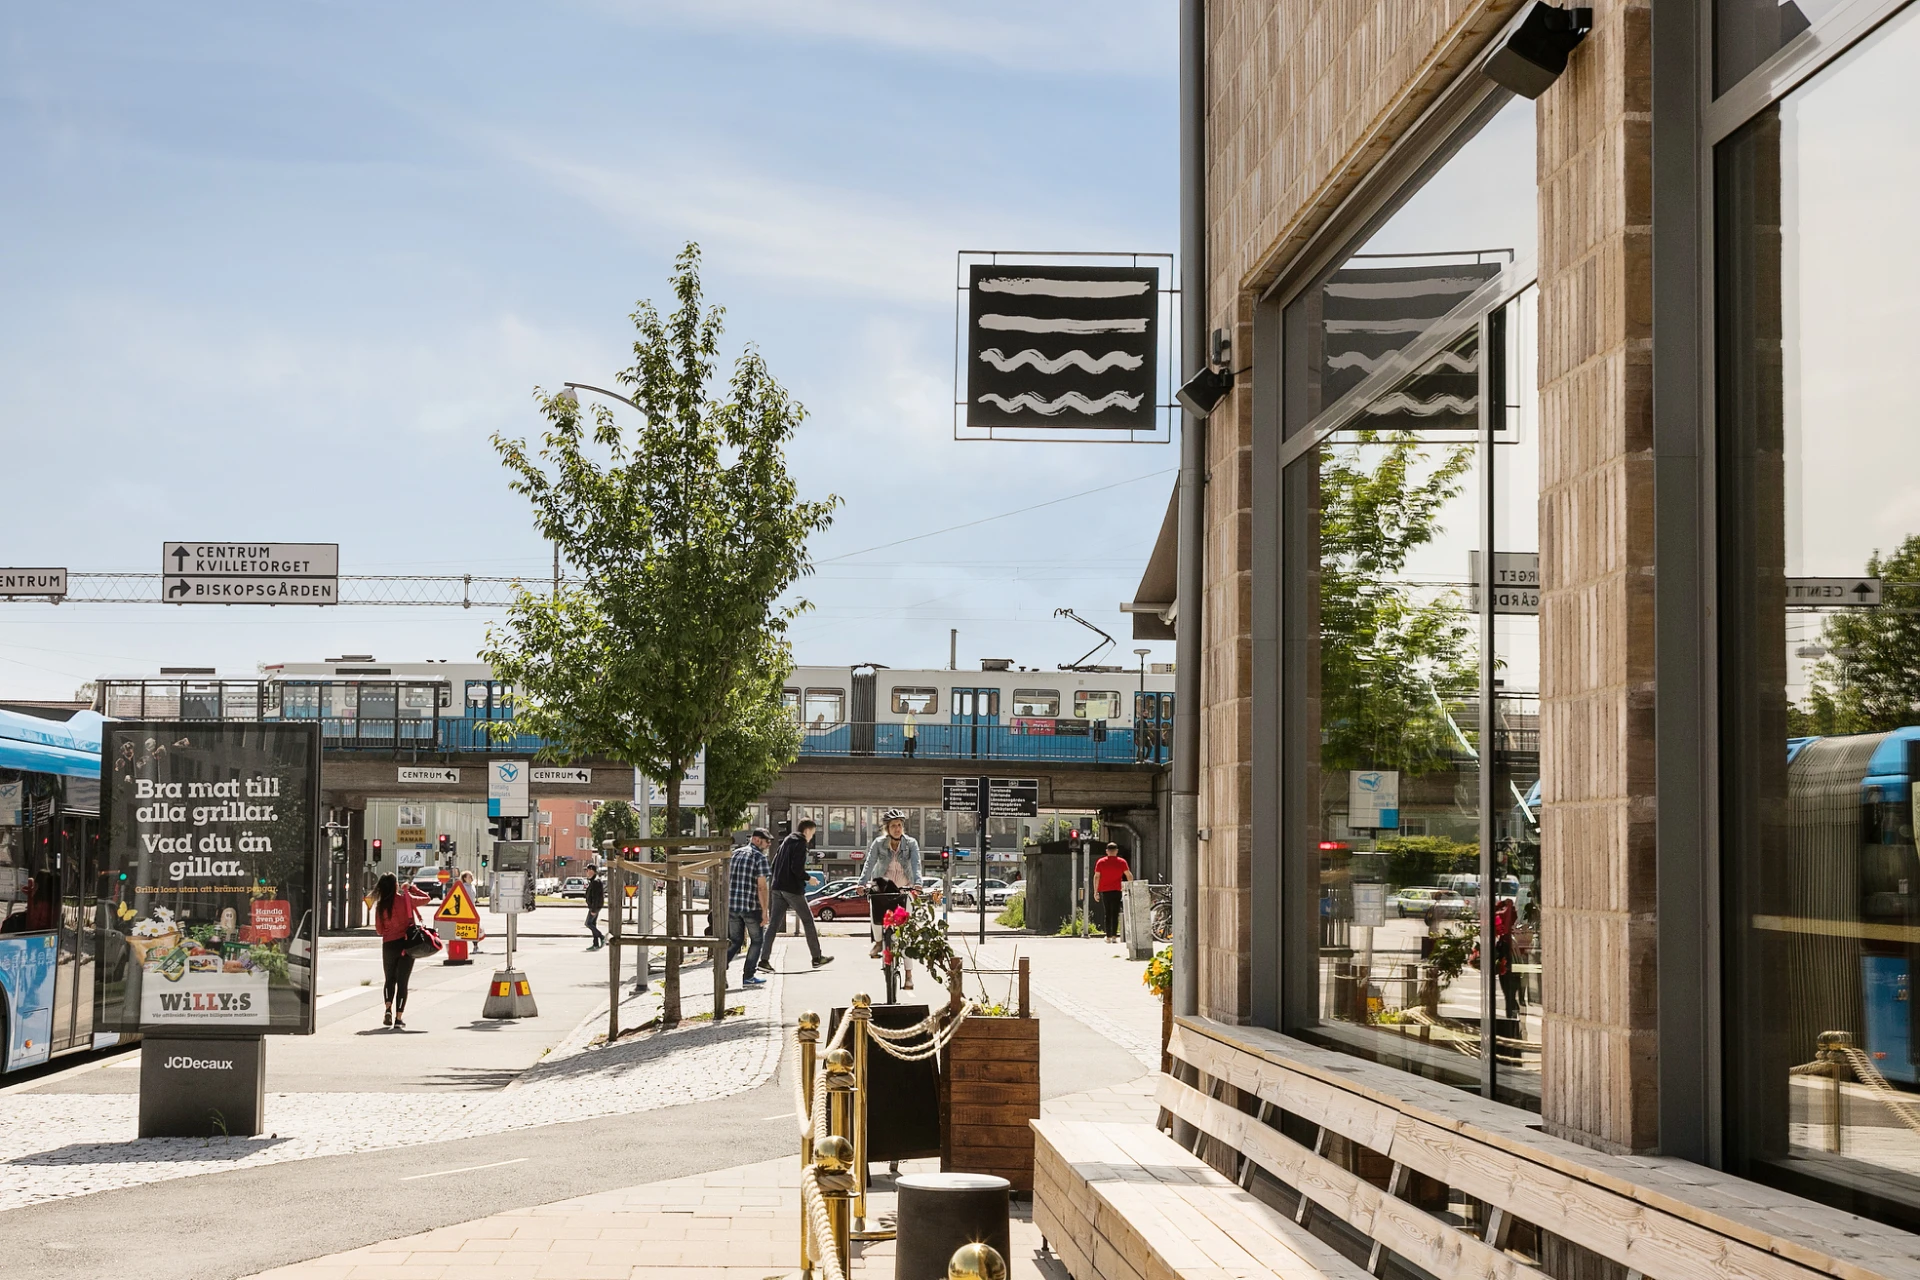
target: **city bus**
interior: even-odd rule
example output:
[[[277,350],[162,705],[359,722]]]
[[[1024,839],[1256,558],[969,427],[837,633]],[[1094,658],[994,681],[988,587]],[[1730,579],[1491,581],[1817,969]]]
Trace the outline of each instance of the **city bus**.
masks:
[[[96,909],[116,895],[103,889],[100,837],[100,747],[102,716],[81,711],[66,722],[0,710],[0,1075],[45,1063],[56,1056],[118,1043],[120,1035],[95,1032],[97,966],[127,963],[119,933],[94,930]],[[103,940],[118,944],[102,952]]]

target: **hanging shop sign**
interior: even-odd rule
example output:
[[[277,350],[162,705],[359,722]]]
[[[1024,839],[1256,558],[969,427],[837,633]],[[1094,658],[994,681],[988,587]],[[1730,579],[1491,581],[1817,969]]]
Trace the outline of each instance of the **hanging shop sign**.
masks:
[[[1159,341],[1159,268],[1152,266],[1008,265],[977,263],[969,264],[965,387],[966,427],[1065,427],[1149,430],[1155,428]]]
[[[288,961],[302,947],[311,955],[320,872],[318,800],[321,737],[318,723],[295,723],[109,722],[103,730],[103,812],[107,825],[107,880],[118,900],[100,918],[116,938],[102,942],[103,954],[123,948],[130,961],[103,987],[102,1021],[104,1028],[170,1034],[310,1034],[314,1028],[312,968]]]

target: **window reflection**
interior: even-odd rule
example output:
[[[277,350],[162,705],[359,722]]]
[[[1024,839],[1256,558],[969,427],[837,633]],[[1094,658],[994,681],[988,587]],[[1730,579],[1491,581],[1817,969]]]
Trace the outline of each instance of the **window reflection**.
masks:
[[[1911,343],[1920,322],[1920,256],[1911,233],[1920,217],[1920,148],[1910,128],[1920,24],[1905,16],[1724,143],[1718,151],[1722,561],[1723,861],[1726,883],[1729,1138],[1742,1171],[1911,1228],[1920,1227],[1920,1077],[1911,987],[1920,952],[1920,859],[1915,853],[1913,776],[1920,759],[1920,440],[1913,431]]]

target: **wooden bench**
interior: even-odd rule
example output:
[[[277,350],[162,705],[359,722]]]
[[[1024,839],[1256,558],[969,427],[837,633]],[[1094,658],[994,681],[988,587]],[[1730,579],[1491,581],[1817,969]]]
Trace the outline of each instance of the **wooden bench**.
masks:
[[[1370,1280],[1366,1272],[1245,1191],[1170,1138],[1149,1126],[1072,1121],[1036,1120],[1034,1222],[1074,1280],[1252,1280],[1275,1276],[1291,1280]]]
[[[1172,1073],[1160,1075],[1157,1095],[1165,1117],[1194,1134],[1206,1161],[1152,1126],[1035,1121],[1036,1175],[1033,1218],[1075,1280],[1151,1280],[1380,1275],[1392,1254],[1441,1280],[1548,1280],[1515,1243],[1530,1239],[1543,1265],[1581,1253],[1628,1280],[1817,1280],[1920,1280],[1920,1237],[1683,1160],[1608,1155],[1541,1133],[1537,1115],[1268,1031],[1182,1018],[1169,1039]],[[1268,1198],[1299,1207],[1293,1219],[1267,1205]],[[1341,1242],[1344,1255],[1301,1223]]]

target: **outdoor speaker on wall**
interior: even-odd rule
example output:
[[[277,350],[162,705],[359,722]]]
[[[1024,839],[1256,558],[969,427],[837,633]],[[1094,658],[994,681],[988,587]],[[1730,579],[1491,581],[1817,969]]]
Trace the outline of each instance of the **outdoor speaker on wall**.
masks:
[[[1535,100],[1565,71],[1569,54],[1580,44],[1593,25],[1591,8],[1562,9],[1538,0],[1531,0],[1506,35],[1497,42],[1480,69],[1487,77],[1520,96]]]

